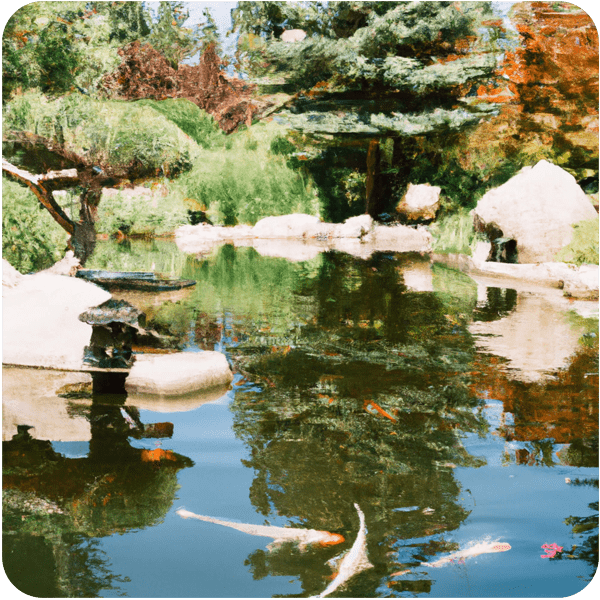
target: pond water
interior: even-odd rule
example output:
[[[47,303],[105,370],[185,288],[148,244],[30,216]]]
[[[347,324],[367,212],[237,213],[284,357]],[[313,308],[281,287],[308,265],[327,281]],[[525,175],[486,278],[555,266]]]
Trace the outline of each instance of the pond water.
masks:
[[[197,287],[167,299],[135,298],[158,330],[173,337],[184,351],[218,350],[226,353],[236,377],[231,388],[174,399],[92,394],[80,374],[3,368],[3,563],[16,587],[34,596],[225,597],[295,597],[321,594],[345,568],[352,575],[331,596],[360,597],[566,597],[587,587],[598,561],[598,307],[565,301],[557,290],[517,290],[491,286],[422,256],[377,253],[366,259],[332,251],[299,263],[260,255],[252,248],[221,247],[200,258],[181,254],[172,242],[100,243],[88,267],[118,270],[152,270],[197,280]],[[302,547],[290,541],[277,545],[244,525],[315,529],[343,535],[342,543]],[[180,509],[238,524],[239,528],[179,516]],[[459,555],[434,565],[454,553],[492,548],[494,542],[509,544],[510,550]],[[359,545],[360,512],[364,515],[366,544]],[[350,564],[358,551],[364,560]]]

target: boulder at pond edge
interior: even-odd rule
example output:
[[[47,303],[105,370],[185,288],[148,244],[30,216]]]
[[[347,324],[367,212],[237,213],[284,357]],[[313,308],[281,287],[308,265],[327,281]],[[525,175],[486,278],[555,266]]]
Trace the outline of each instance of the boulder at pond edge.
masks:
[[[473,212],[476,229],[485,232],[493,243],[496,238],[515,240],[519,263],[553,262],[558,251],[571,242],[573,235],[573,224],[598,217],[597,213],[589,199],[577,183],[574,177],[558,166],[542,160],[533,167],[526,167],[504,184],[487,192],[480,200]]]

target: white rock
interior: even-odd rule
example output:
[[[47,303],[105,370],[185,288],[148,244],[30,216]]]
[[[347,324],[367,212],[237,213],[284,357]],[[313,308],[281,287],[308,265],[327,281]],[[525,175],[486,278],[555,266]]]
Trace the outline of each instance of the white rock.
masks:
[[[57,262],[49,268],[38,273],[39,274],[43,273],[47,274],[64,275],[74,275],[76,270],[80,265],[80,260],[74,256],[74,252],[69,249],[64,258]]]
[[[336,226],[332,235],[339,238],[361,238],[370,232],[373,228],[373,220],[371,216],[366,214],[348,218],[344,223]]]
[[[472,260],[475,265],[479,266],[484,264],[487,260],[490,254],[492,245],[488,242],[478,241],[472,254]]]
[[[2,285],[11,288],[17,286],[24,276],[16,269],[5,259],[3,257],[2,262]]]
[[[289,30],[284,30],[280,37],[283,42],[290,43],[301,41],[305,38],[307,34],[304,30],[298,29],[293,29]]]
[[[177,395],[194,393],[198,391],[229,384],[233,378],[227,359],[223,353],[207,351],[205,352],[182,352],[174,354],[145,354],[137,356],[134,364],[125,382],[125,388],[128,393],[135,394]]]
[[[598,300],[599,296],[599,267],[596,265],[583,265],[577,269],[576,273],[570,272],[564,279],[564,295],[573,298],[593,300]]]
[[[520,263],[552,262],[557,252],[571,241],[573,234],[572,225],[580,221],[597,218],[597,213],[586,195],[572,176],[561,168],[543,160],[533,167],[526,167],[506,183],[486,193],[475,208],[474,213],[481,222],[488,225],[494,225],[501,230],[504,237],[516,240],[517,244],[518,259]]]
[[[267,217],[257,222],[253,228],[252,232],[255,237],[275,239],[280,238],[301,238],[306,237],[308,231],[313,227],[320,223],[320,219],[315,216],[304,214],[292,214],[288,215]]]
[[[14,288],[3,287],[3,363],[8,364],[73,370],[82,369],[84,347],[89,343],[92,330],[91,326],[77,319],[82,312],[109,299],[110,293],[93,284],[80,279],[58,275],[39,273],[34,275],[24,276]]]
[[[408,220],[427,219],[434,219],[440,206],[440,198],[441,188],[437,186],[433,186],[429,184],[409,184],[408,189],[396,208],[397,212],[406,216]]]

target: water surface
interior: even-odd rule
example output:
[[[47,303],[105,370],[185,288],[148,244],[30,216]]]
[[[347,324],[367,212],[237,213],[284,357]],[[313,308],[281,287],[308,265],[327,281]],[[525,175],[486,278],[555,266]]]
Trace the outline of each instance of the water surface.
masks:
[[[593,577],[598,559],[598,321],[552,292],[526,292],[487,286],[422,256],[378,253],[365,260],[332,251],[300,263],[261,256],[252,248],[219,247],[206,256],[185,256],[169,242],[100,244],[89,267],[122,270],[149,269],[198,280],[195,289],[164,299],[133,297],[160,331],[171,336],[183,351],[219,350],[227,354],[236,377],[232,388],[173,400],[91,394],[81,375],[5,368],[3,380],[4,568],[17,587],[35,596],[224,597],[311,596],[323,592],[336,573],[335,560],[352,546],[359,528],[356,503],[366,516],[368,558],[373,567],[355,575],[333,595],[352,597],[565,597],[581,591]],[[324,530],[344,535],[344,544],[302,550],[293,542],[268,550],[269,540],[212,523],[179,518],[177,508],[240,523]],[[482,541],[510,543],[511,550],[458,560],[437,568],[425,565]],[[563,550],[546,559],[541,545],[554,543]],[[17,424],[35,428],[18,433]]]

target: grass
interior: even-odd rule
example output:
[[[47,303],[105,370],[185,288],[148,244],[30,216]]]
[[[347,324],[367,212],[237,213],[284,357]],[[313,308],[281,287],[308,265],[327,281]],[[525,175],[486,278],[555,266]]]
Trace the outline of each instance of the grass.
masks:
[[[158,237],[171,234],[177,227],[188,223],[187,207],[180,195],[167,193],[166,186],[156,182],[139,188],[140,194],[134,195],[126,194],[122,189],[114,196],[104,195],[98,209],[97,233],[102,234],[114,235],[119,230],[131,237]]]
[[[434,238],[433,245],[433,252],[441,254],[471,254],[472,247],[476,239],[473,223],[473,219],[469,211],[460,208],[456,213],[446,214],[437,221],[432,224],[429,228]]]
[[[134,102],[138,106],[147,106],[158,112],[174,123],[185,133],[203,148],[220,147],[224,146],[226,136],[211,115],[202,110],[191,101],[184,99],[167,99],[160,101],[145,99]]]
[[[581,221],[573,225],[574,229],[573,237],[571,242],[557,253],[556,260],[572,263],[577,265],[588,264],[599,264],[599,221],[596,217],[595,219]]]
[[[319,205],[317,192],[309,178],[300,171],[290,167],[285,155],[272,152],[272,143],[276,141],[275,148],[285,130],[274,122],[258,124],[228,136],[224,147],[215,147],[201,150],[200,156],[189,172],[183,174],[169,186],[172,192],[181,196],[201,210],[206,210],[209,217],[214,224],[231,225],[242,223],[253,225],[263,217],[296,213],[319,214]]]
[[[28,273],[49,267],[63,257],[67,245],[68,235],[52,218],[48,212],[42,207],[33,193],[26,187],[3,176],[2,187],[2,256],[21,273]]]
[[[148,104],[93,99],[81,94],[70,94],[51,100],[35,90],[14,97],[6,106],[3,112],[4,134],[11,138],[11,134],[41,136],[65,151],[74,153],[87,164],[109,169],[121,176],[131,170],[147,176],[172,175],[190,167],[199,150],[198,144],[173,121]]]

